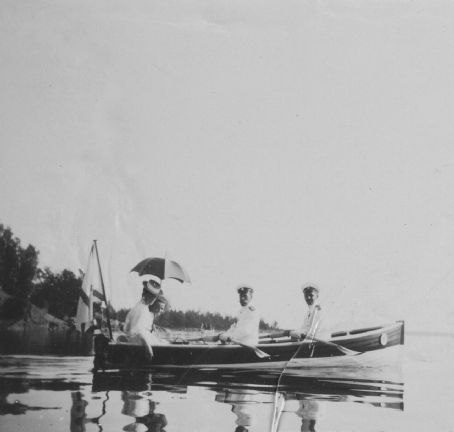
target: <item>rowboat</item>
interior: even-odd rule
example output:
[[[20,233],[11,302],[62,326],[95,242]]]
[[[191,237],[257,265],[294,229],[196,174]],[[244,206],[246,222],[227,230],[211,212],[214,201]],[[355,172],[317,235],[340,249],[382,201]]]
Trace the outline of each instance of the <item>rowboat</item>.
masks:
[[[225,345],[221,344],[188,342],[180,339],[167,344],[153,347],[154,356],[150,358],[144,346],[111,340],[100,334],[95,340],[95,348],[94,371],[107,371],[156,368],[237,368],[269,369],[299,367],[306,364],[325,364],[329,366],[336,364],[337,360],[347,357],[359,358],[373,352],[383,352],[404,344],[404,321],[397,321],[392,323],[373,327],[355,329],[347,331],[339,331],[332,333],[329,340],[307,339],[300,341],[295,341],[287,337],[273,337],[272,334],[261,340],[256,349],[236,344]],[[262,356],[257,355],[257,349],[266,355]]]

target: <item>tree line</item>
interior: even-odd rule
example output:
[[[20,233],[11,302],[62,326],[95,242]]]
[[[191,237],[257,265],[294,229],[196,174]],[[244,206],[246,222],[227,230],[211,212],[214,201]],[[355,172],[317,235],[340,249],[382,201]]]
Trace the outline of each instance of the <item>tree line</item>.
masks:
[[[60,319],[75,316],[82,283],[82,278],[66,268],[60,272],[54,272],[47,267],[39,268],[39,251],[32,245],[23,247],[19,238],[15,237],[10,228],[0,224],[0,287],[8,296],[0,307],[0,318],[8,320],[20,318],[25,315],[30,303],[47,308],[49,313]]]
[[[82,285],[82,277],[65,268],[62,272],[54,272],[49,267],[39,268],[39,252],[34,246],[30,245],[23,247],[19,238],[15,237],[11,229],[0,223],[0,287],[8,296],[0,306],[0,319],[7,320],[19,319],[25,316],[31,303],[39,307],[45,307],[51,315],[61,319],[67,319],[76,315],[77,307]],[[209,312],[170,310],[160,315],[156,322],[160,326],[173,329],[184,328],[202,328],[220,330],[228,328],[234,321],[234,317]],[[111,317],[123,323],[129,309],[124,308],[116,310],[109,303],[108,307]],[[260,329],[267,330],[277,327],[277,323],[269,324],[261,320]]]
[[[230,327],[234,322],[234,318],[227,315],[221,315],[220,313],[202,312],[191,310],[186,311],[176,310],[169,310],[160,315],[156,321],[156,323],[160,326],[172,329],[191,328],[214,330],[224,330]],[[260,320],[260,329],[265,330],[270,330],[277,327],[277,323],[269,324],[262,320]]]

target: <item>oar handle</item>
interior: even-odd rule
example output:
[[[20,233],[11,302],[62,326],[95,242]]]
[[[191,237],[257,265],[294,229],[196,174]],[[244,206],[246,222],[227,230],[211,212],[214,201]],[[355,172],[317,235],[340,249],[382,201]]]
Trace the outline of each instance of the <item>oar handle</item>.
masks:
[[[259,335],[259,339],[275,338],[284,337],[288,337],[290,334],[290,330],[285,330],[281,332],[271,333],[270,333]]]
[[[219,335],[215,335],[213,336],[206,336],[190,338],[186,338],[183,340],[190,342],[194,341],[213,342],[217,342],[219,339]]]

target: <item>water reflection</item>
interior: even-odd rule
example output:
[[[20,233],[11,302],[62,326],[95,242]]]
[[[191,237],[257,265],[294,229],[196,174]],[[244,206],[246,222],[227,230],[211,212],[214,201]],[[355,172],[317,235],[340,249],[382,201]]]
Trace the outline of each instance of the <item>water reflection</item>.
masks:
[[[236,418],[235,422],[236,426],[235,431],[249,432],[249,427],[255,426],[257,422],[256,415],[252,408],[253,408],[252,404],[257,402],[257,392],[246,389],[223,389],[218,391],[215,397],[215,401],[230,404],[231,406],[231,412],[235,414]]]
[[[380,379],[357,378],[353,372],[328,370],[318,371],[292,371],[288,373],[243,370],[193,369],[131,371],[119,373],[91,373],[91,363],[81,359],[17,358],[7,363],[2,359],[0,366],[0,430],[14,430],[30,430],[30,425],[48,418],[48,427],[40,429],[52,432],[60,431],[63,423],[70,432],[121,431],[154,432],[188,430],[210,430],[243,432],[293,430],[324,432],[319,426],[335,422],[345,406],[362,416],[361,405],[373,410],[377,407],[376,419],[381,418],[380,410],[384,408],[394,412],[403,410],[403,384],[399,381]],[[14,423],[9,419],[13,416],[18,420]]]
[[[157,371],[99,374],[94,374],[92,390],[96,392],[107,390],[122,391],[123,413],[136,419],[122,430],[131,431],[160,431],[173,420],[156,411],[156,402],[150,399],[150,394],[157,395],[168,392],[188,395],[191,388],[201,388],[214,393],[211,399],[218,403],[228,404],[235,417],[230,430],[237,432],[249,432],[263,422],[263,406],[272,417],[269,423],[271,431],[278,431],[282,414],[290,403],[297,404],[297,408],[292,411],[298,419],[301,431],[316,431],[317,421],[326,416],[328,404],[334,402],[349,402],[367,404],[371,406],[403,410],[403,384],[399,382],[366,379],[310,377],[294,375],[281,375],[276,372],[252,372],[248,370],[187,370],[183,371]]]
[[[322,418],[326,409],[326,405],[322,402],[315,400],[300,400],[299,403],[299,409],[295,412],[297,416],[301,418],[301,432],[316,432],[315,426],[318,419]]]
[[[8,399],[11,394],[20,394],[27,393],[30,389],[30,382],[27,380],[9,380],[4,378],[0,378],[0,416],[5,415],[21,415],[29,411],[54,410],[59,408],[57,407],[52,407],[32,406],[25,404],[14,398],[11,403]]]
[[[123,431],[132,432],[146,431],[153,432],[165,432],[164,428],[167,424],[167,419],[165,415],[156,412],[156,402],[142,395],[138,392],[130,391],[123,391],[122,394],[123,406],[122,413],[135,418],[135,421],[123,427]]]
[[[70,432],[86,432],[85,423],[87,422],[86,415],[86,407],[88,403],[84,398],[83,400],[82,393],[79,391],[71,393],[72,399],[72,405],[70,413]]]

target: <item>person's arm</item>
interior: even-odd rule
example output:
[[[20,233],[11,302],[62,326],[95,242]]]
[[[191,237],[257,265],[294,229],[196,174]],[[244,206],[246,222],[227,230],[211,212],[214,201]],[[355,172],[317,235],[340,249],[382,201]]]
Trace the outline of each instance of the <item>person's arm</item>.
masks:
[[[238,321],[235,318],[235,320],[231,326],[230,325],[229,329],[222,333],[218,336],[220,341],[225,343],[226,342],[230,342],[232,337],[232,335],[234,335],[236,331]]]
[[[125,319],[125,323],[124,324],[123,329],[125,333],[129,334],[131,329],[131,320],[130,313],[128,313]]]
[[[289,333],[289,335],[291,338],[292,339],[300,339],[302,334],[301,330],[291,330]]]

